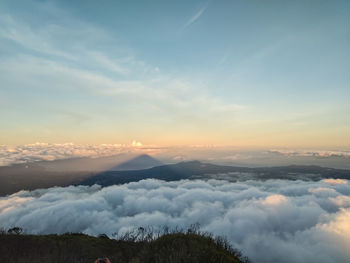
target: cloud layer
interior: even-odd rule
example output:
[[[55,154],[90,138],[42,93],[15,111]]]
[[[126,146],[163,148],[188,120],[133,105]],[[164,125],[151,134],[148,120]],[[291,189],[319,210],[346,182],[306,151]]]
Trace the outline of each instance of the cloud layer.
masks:
[[[241,250],[255,262],[349,262],[350,232],[350,185],[348,181],[327,181],[311,182],[272,180],[264,182],[250,181],[242,183],[230,183],[223,181],[191,181],[165,182],[150,179],[138,182],[104,188],[96,185],[91,187],[84,186],[60,188],[41,189],[29,192],[23,191],[0,199],[0,227],[7,228],[20,225],[30,233],[46,233],[83,232],[94,235],[105,233],[109,235],[115,232],[121,233],[133,227],[146,226],[160,226],[164,225],[186,227],[193,223],[200,223],[201,229],[219,235],[226,235],[233,245]]]
[[[4,145],[0,145],[0,166],[37,161],[63,159],[81,157],[104,157],[127,153],[140,154],[150,154],[166,163],[171,163],[195,159],[205,162],[237,166],[279,166],[295,164],[306,165],[312,164],[327,167],[350,169],[349,159],[350,155],[349,151],[337,151],[287,150],[256,150],[254,151],[240,150],[234,147],[220,147],[213,145],[191,145],[180,147],[168,147],[153,145],[143,145],[139,140],[134,140],[129,144],[85,144],[63,143],[42,143],[26,144],[14,146]]]
[[[198,126],[207,127],[208,119],[217,124],[224,124],[226,119],[245,109],[246,105],[239,105],[221,96],[213,94],[207,86],[193,77],[170,70],[152,61],[147,61],[122,39],[122,35],[116,34],[120,30],[109,31],[83,19],[77,19],[70,11],[60,8],[52,3],[41,3],[29,1],[30,9],[22,12],[30,14],[32,9],[49,15],[50,20],[46,22],[46,18],[35,17],[19,14],[13,10],[0,12],[0,44],[4,50],[0,65],[0,77],[5,88],[2,95],[4,99],[0,105],[4,118],[10,115],[16,126],[11,126],[12,122],[8,120],[2,129],[4,143],[10,140],[16,144],[19,137],[30,137],[32,141],[34,136],[56,138],[62,136],[69,141],[91,142],[90,136],[85,132],[91,129],[94,137],[107,137],[106,141],[112,141],[115,136],[123,137],[130,136],[127,140],[132,140],[133,135],[151,133],[152,137],[159,128],[164,134],[164,127],[169,125],[168,133],[172,133],[176,128],[192,126],[196,130]],[[201,16],[206,7],[202,7],[199,12],[187,23],[191,24]],[[18,131],[21,135],[14,139],[13,130]],[[31,121],[28,125],[24,120],[27,115]],[[145,127],[152,122],[152,131]],[[72,131],[76,131],[79,135],[72,137]],[[27,94],[25,97],[13,94]],[[103,129],[96,131],[96,127],[103,127]],[[63,101],[66,109],[61,109]],[[112,134],[105,132],[113,130]],[[37,116],[33,120],[30,116]]]
[[[277,153],[286,156],[293,156],[312,157],[326,158],[329,157],[339,157],[350,158],[350,151],[346,150],[345,151],[335,150],[272,150],[269,152],[273,153]]]
[[[38,143],[14,146],[0,145],[0,166],[4,166],[19,163],[23,163],[39,161],[49,161],[72,158],[83,157],[89,157],[93,158],[111,156],[123,153],[151,153],[156,151],[156,149],[149,146],[142,147],[142,143],[134,140],[130,145],[120,144],[105,144],[87,145],[68,143],[58,144],[42,143]]]

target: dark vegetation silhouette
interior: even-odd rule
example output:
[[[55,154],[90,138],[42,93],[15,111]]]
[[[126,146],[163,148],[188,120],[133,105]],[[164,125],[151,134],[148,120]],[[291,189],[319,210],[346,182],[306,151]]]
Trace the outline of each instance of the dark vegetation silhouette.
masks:
[[[107,258],[100,258],[96,259],[94,263],[111,263],[109,259]]]
[[[92,263],[100,260],[107,259],[112,263],[117,263],[121,262],[126,263],[159,263],[166,262],[171,263],[184,262],[203,263],[207,262],[238,263],[249,263],[248,259],[230,245],[226,238],[222,237],[214,237],[212,234],[200,231],[197,223],[186,229],[182,229],[178,228],[172,229],[165,227],[156,230],[150,227],[140,227],[120,235],[115,233],[111,239],[107,235],[102,234],[97,237],[90,236],[80,233],[68,233],[61,235],[28,235],[19,227],[12,228],[7,231],[2,230],[0,233],[0,262],[33,263],[41,262],[60,263],[72,262],[79,263]]]

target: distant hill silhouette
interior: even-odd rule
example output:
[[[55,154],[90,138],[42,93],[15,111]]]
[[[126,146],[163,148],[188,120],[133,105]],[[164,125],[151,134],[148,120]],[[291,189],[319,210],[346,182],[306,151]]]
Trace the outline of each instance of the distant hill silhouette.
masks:
[[[182,162],[175,164],[163,165],[159,165],[159,161],[147,155],[142,155],[135,158],[122,162],[116,157],[98,160],[83,160],[82,165],[89,161],[104,165],[112,162],[121,164],[113,166],[116,171],[111,171],[107,169],[98,171],[89,169],[91,165],[85,171],[79,170],[58,172],[58,167],[53,170],[48,167],[49,162],[45,162],[45,167],[38,162],[29,164],[23,164],[4,167],[0,167],[0,196],[14,193],[20,190],[32,190],[40,188],[47,188],[55,186],[82,185],[88,185],[99,184],[103,186],[133,182],[145,179],[151,178],[169,181],[174,181],[184,179],[213,179],[233,181],[244,180],[261,180],[274,179],[297,180],[311,180],[315,181],[327,178],[350,179],[350,170],[337,169],[314,166],[293,165],[289,166],[273,167],[262,167],[254,168],[216,165],[197,161]],[[134,167],[153,167],[151,168],[143,169],[131,168]],[[60,166],[68,162],[64,161]]]
[[[92,176],[111,169],[111,167],[117,167],[121,164],[126,163],[136,157],[135,154],[119,154],[117,155],[97,158],[83,157],[50,161],[38,161],[25,163],[15,164],[7,166],[0,166],[0,196],[14,193],[23,190],[32,190],[40,188],[47,188],[55,186],[67,186],[78,183]],[[148,162],[144,161],[143,164],[139,161],[139,168],[135,165],[135,169],[144,169],[152,167],[155,165],[159,165],[162,163],[155,161],[150,161],[151,156],[148,158],[140,158],[144,160],[148,159]],[[132,164],[127,167],[131,168]]]
[[[350,179],[350,170],[345,170],[329,168],[325,168],[317,166],[297,166],[295,165],[279,167],[271,167],[251,168],[245,167],[223,166],[206,163],[202,163],[198,161],[191,161],[187,162],[181,162],[176,164],[164,165],[142,170],[118,171],[110,171],[104,172],[83,180],[80,184],[89,185],[98,184],[102,186],[106,186],[131,182],[152,178],[168,181],[174,181],[184,179],[223,179],[232,181],[243,180],[259,180],[276,179],[299,180],[320,180],[326,178],[333,178]]]
[[[136,157],[130,160],[126,161],[111,168],[108,170],[114,171],[131,170],[135,170],[151,168],[153,167],[162,165],[162,163],[156,159],[148,155],[144,154]]]
[[[143,179],[153,178],[162,180],[171,181],[179,180],[184,179],[188,179],[192,176],[199,175],[203,175],[207,173],[229,172],[232,171],[233,167],[227,166],[220,166],[209,164],[203,164],[198,161],[190,161],[188,162],[183,162],[175,164],[165,165],[155,167],[148,169],[139,170],[121,171],[110,171],[104,172],[89,178],[81,182],[81,184],[91,185],[98,184],[103,186],[107,186],[115,184],[119,184],[142,180]]]

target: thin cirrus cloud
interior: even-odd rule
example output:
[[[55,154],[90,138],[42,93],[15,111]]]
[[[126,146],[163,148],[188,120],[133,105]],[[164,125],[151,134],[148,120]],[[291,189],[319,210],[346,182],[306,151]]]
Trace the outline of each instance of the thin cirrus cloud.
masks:
[[[14,90],[21,90],[25,87],[35,90],[50,90],[61,93],[64,98],[69,94],[66,103],[83,93],[87,97],[87,102],[94,103],[96,96],[106,102],[107,111],[97,110],[91,111],[89,107],[82,109],[72,108],[79,114],[85,114],[96,117],[101,114],[113,118],[117,112],[129,113],[133,114],[133,109],[143,106],[147,108],[147,115],[157,120],[169,119],[175,121],[179,124],[184,123],[186,118],[196,119],[202,122],[205,117],[219,113],[231,118],[230,114],[244,110],[246,106],[224,102],[221,98],[213,96],[190,80],[164,72],[159,68],[144,61],[137,59],[133,51],[116,44],[112,50],[103,50],[90,47],[112,40],[104,30],[86,23],[78,22],[67,13],[63,13],[72,26],[68,28],[60,24],[51,24],[35,27],[16,16],[8,15],[1,17],[0,22],[1,26],[0,33],[1,39],[14,42],[21,47],[14,56],[5,56],[0,64],[0,75],[6,84]],[[47,91],[45,100],[36,104],[51,108],[60,108],[56,102]],[[200,17],[207,7],[203,8],[188,22],[192,23]],[[63,40],[71,44],[59,45]],[[87,118],[86,121],[94,121],[94,118]],[[10,105],[7,110],[17,106]],[[144,119],[142,115],[136,118]],[[91,39],[90,35],[94,35],[94,39]]]
[[[22,191],[0,199],[0,227],[7,228],[18,226],[22,227],[29,233],[44,234],[48,233],[83,232],[91,235],[121,233],[133,228],[152,226],[156,228],[164,226],[188,228],[191,223],[200,223],[202,231],[208,231],[217,235],[226,235],[230,242],[254,262],[284,262],[288,263],[309,262],[333,263],[331,262],[349,262],[350,228],[350,182],[346,180],[336,184],[328,181],[310,182],[277,180],[259,181],[251,181],[232,183],[224,181],[208,180],[166,182],[150,179],[138,182],[102,188],[98,185],[90,186],[73,186],[62,188],[39,189],[31,192]]]
[[[208,3],[206,4],[199,9],[189,20],[185,23],[184,28],[186,28],[190,26],[200,18],[204,13],[208,7]]]

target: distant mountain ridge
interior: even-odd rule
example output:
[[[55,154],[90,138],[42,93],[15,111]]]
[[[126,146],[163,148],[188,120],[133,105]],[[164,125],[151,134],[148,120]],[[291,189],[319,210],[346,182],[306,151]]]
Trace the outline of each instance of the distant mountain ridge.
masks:
[[[208,163],[202,163],[198,161],[189,161],[175,164],[165,165],[155,167],[148,169],[124,171],[107,171],[83,180],[80,184],[89,185],[97,184],[104,186],[127,183],[151,178],[168,181],[174,181],[184,179],[222,179],[231,181],[244,180],[262,180],[273,179],[302,180],[320,180],[326,178],[333,178],[346,179],[350,180],[350,170],[346,170],[327,168],[316,166],[304,166],[296,165],[277,167],[266,167],[254,168],[216,165]]]
[[[231,166],[218,165],[196,161],[181,162],[176,164],[159,165],[151,168],[129,170],[133,167],[149,167],[161,162],[148,156],[137,156],[121,163],[119,158],[117,166],[109,165],[118,171],[110,171],[111,168],[100,171],[93,170],[82,171],[81,169],[72,171],[66,170],[59,172],[57,168],[53,170],[48,169],[48,166],[42,166],[38,163],[24,164],[7,167],[0,167],[0,196],[14,193],[23,190],[32,190],[40,188],[47,188],[55,186],[84,185],[88,185],[99,184],[103,186],[133,182],[151,178],[168,181],[174,181],[184,179],[201,179],[205,180],[209,179],[226,180],[233,182],[243,180],[260,180],[275,179],[316,181],[327,178],[350,179],[350,170],[346,170],[314,166],[295,165],[275,167],[263,167],[255,168]],[[106,163],[109,163],[114,159],[110,158]],[[125,170],[118,170],[123,168],[124,166]],[[84,163],[90,160],[84,160]]]
[[[109,169],[111,171],[133,170],[145,169],[154,167],[162,165],[162,163],[156,159],[148,155],[144,154],[142,154],[130,160],[124,162]]]
[[[154,166],[161,165],[162,163],[155,159],[147,155],[123,154],[96,158],[83,157],[50,161],[38,161],[27,163],[15,164],[7,166],[0,166],[0,196],[14,193],[23,190],[32,190],[40,188],[47,188],[55,186],[67,186],[77,184],[85,179],[100,173],[111,169],[120,170],[133,170],[150,168]]]

